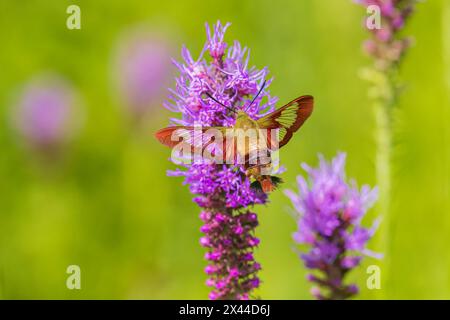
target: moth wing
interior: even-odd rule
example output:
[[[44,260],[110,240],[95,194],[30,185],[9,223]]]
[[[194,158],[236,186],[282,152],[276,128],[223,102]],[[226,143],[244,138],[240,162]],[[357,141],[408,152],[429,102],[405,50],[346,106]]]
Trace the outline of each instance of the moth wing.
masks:
[[[280,148],[286,144],[292,137],[294,133],[298,130],[309,117],[313,110],[314,101],[313,97],[309,95],[305,95],[295,99],[277,110],[259,119],[257,122],[261,129],[279,129],[279,146]]]
[[[181,144],[185,144],[191,148],[191,152],[194,153],[198,152],[206,157],[211,159],[211,153],[223,155],[223,144],[221,140],[217,141],[216,138],[223,139],[227,128],[225,127],[205,127],[183,126],[170,126],[157,131],[155,134],[156,139],[162,144],[170,148],[173,148]]]

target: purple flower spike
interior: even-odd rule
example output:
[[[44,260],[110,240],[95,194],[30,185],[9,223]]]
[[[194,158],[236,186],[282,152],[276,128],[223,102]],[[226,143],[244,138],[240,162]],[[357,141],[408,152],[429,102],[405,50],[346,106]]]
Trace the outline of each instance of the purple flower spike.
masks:
[[[366,7],[375,5],[380,9],[381,21],[380,29],[374,28],[368,31],[372,32],[373,38],[367,41],[364,45],[364,49],[368,54],[376,59],[376,65],[379,69],[384,70],[388,69],[394,64],[398,63],[410,45],[412,39],[406,38],[399,38],[398,33],[404,26],[406,21],[412,13],[417,0],[355,0],[355,2]]]
[[[207,48],[209,51],[212,58],[217,62],[221,60],[225,52],[227,44],[223,41],[226,30],[230,25],[230,23],[228,23],[223,27],[219,21],[214,27],[213,35],[211,35],[209,26],[207,23],[206,26],[207,37],[208,41]]]
[[[321,155],[319,168],[311,168],[305,164],[301,165],[309,175],[309,182],[301,176],[298,177],[299,194],[287,189],[286,193],[299,215],[298,222],[298,230],[294,235],[294,240],[299,244],[305,244],[311,247],[307,253],[301,254],[301,258],[308,269],[317,270],[318,275],[311,274],[306,278],[317,285],[311,292],[316,299],[347,299],[358,292],[356,285],[345,285],[343,281],[346,274],[360,264],[363,255],[369,255],[379,257],[367,249],[366,245],[377,227],[377,223],[370,229],[363,228],[360,223],[367,210],[373,205],[377,198],[377,188],[371,189],[367,186],[358,189],[354,181],[347,182],[345,176],[345,153],[340,153],[328,164]]]
[[[209,295],[209,299],[249,299],[253,289],[259,287],[260,281],[256,274],[262,267],[254,259],[253,252],[260,243],[253,233],[258,223],[257,215],[249,210],[249,206],[266,203],[267,198],[266,194],[258,192],[250,187],[250,182],[242,165],[226,165],[195,163],[186,166],[184,171],[179,169],[168,174],[175,176],[185,176],[184,183],[189,185],[191,193],[197,195],[194,200],[203,210],[200,217],[204,224],[200,229],[205,235],[200,241],[203,246],[209,248],[205,258],[210,262],[205,272],[209,275],[208,285],[213,289]],[[236,41],[230,47],[224,40],[224,34],[230,24],[223,25],[218,21],[211,32],[207,24],[207,41],[198,59],[194,59],[188,49],[183,47],[181,54],[184,62],[174,62],[180,72],[175,89],[170,90],[170,102],[165,102],[165,107],[171,111],[181,114],[181,118],[172,118],[172,124],[181,125],[224,126],[229,127],[235,124],[235,114],[206,95],[208,94],[230,108],[241,109],[249,105],[252,99],[258,92],[266,78],[268,72],[265,68],[261,70],[249,66],[249,51]],[[270,96],[268,90],[271,79],[248,111],[249,116],[256,119],[274,110],[274,105],[277,99]],[[266,102],[262,103],[263,96]]]
[[[52,153],[56,151],[74,135],[79,127],[79,123],[76,122],[78,114],[75,105],[77,101],[75,93],[72,87],[64,80],[57,76],[52,75],[50,76],[40,76],[32,80],[26,85],[14,110],[14,125],[19,133],[32,148],[42,151]]]

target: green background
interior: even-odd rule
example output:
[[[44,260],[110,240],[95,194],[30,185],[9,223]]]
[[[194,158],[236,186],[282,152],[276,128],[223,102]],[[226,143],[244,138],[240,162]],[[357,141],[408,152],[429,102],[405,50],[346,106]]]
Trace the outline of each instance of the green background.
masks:
[[[301,94],[313,94],[316,100],[315,112],[303,129],[281,152],[281,160],[288,170],[283,176],[283,188],[294,187],[296,175],[301,174],[300,161],[316,165],[318,152],[330,158],[339,150],[348,152],[347,174],[362,183],[375,184],[374,159],[374,117],[367,94],[368,84],[359,78],[358,71],[372,63],[361,51],[361,43],[369,35],[362,26],[365,10],[350,0],[282,1],[100,1],[23,1],[1,0],[0,8],[0,299],[26,298],[202,299],[207,297],[204,250],[199,244],[201,222],[188,190],[178,178],[167,177],[169,150],[155,143],[153,132],[168,124],[169,113],[158,103],[153,107],[151,119],[141,131],[134,130],[125,116],[111,86],[111,57],[119,35],[125,29],[136,24],[148,23],[171,39],[177,60],[183,42],[197,56],[205,40],[204,22],[233,22],[225,40],[237,39],[251,48],[251,65],[267,66],[275,79],[270,89],[283,103]],[[414,36],[415,42],[402,64],[401,77],[405,86],[396,115],[393,172],[392,211],[379,228],[388,236],[387,248],[377,247],[377,238],[368,245],[372,250],[385,252],[383,263],[369,258],[349,277],[361,286],[359,298],[416,299],[450,299],[450,3],[445,0],[431,0],[420,4],[403,33]],[[66,76],[83,98],[85,121],[81,134],[70,146],[62,162],[49,169],[19,144],[10,126],[11,96],[33,76],[48,69]],[[261,221],[256,233],[262,242],[255,255],[264,267],[260,274],[263,282],[257,293],[264,299],[309,299],[310,284],[305,281],[306,272],[293,250],[291,235],[297,226],[288,213],[290,203],[280,190],[270,195],[270,204],[255,208]],[[368,264],[380,264],[383,287],[379,290],[368,290],[365,285]],[[81,6],[82,30],[66,29],[66,8],[70,3]],[[81,290],[67,290],[66,285],[66,267],[72,264],[81,266]],[[368,226],[377,214],[374,208],[365,221]]]

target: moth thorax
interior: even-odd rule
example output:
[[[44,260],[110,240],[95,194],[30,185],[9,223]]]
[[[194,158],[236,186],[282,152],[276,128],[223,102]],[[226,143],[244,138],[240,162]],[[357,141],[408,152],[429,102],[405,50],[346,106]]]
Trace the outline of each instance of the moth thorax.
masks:
[[[250,129],[254,129],[258,128],[257,122],[253,120],[247,116],[243,117],[239,117],[236,122],[236,127],[240,129],[246,130]]]

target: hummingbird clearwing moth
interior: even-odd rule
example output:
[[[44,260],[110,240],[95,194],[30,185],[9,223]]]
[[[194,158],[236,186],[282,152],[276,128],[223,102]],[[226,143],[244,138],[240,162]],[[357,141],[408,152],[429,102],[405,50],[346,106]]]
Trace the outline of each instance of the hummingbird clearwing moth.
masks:
[[[211,129],[216,130],[225,137],[232,137],[232,145],[235,149],[230,149],[226,142],[227,139],[217,145],[221,151],[223,159],[229,159],[231,151],[235,157],[236,154],[247,159],[244,164],[247,171],[247,175],[255,178],[263,192],[271,192],[280,181],[269,175],[261,174],[261,169],[264,165],[257,164],[252,166],[249,162],[249,155],[251,151],[258,151],[259,145],[245,143],[242,148],[236,140],[239,138],[234,132],[253,129],[257,132],[261,132],[261,129],[269,132],[266,137],[268,150],[274,144],[272,132],[277,132],[278,148],[281,148],[289,142],[295,132],[299,129],[312,113],[314,104],[314,100],[312,96],[308,95],[304,95],[293,100],[282,107],[257,120],[253,120],[244,110],[238,110],[234,127],[202,127],[196,133],[196,127],[192,126],[170,126],[157,131],[155,135],[158,141],[164,145],[173,148],[179,144],[184,143],[189,145],[193,148],[206,146],[195,145],[194,141],[203,141],[201,138],[196,140],[196,136],[207,133]],[[174,135],[182,139],[174,139]],[[211,97],[214,101],[219,102]]]

